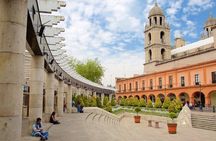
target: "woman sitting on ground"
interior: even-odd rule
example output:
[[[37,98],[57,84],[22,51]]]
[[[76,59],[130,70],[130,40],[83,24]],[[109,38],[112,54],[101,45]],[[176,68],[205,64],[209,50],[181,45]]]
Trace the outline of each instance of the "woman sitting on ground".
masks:
[[[60,122],[59,121],[55,119],[55,112],[52,112],[51,116],[50,117],[50,123],[56,124],[60,124]]]
[[[32,131],[32,136],[41,137],[41,140],[43,141],[48,139],[48,132],[47,131],[43,131],[42,125],[41,122],[41,118],[37,118],[35,123],[33,124]]]

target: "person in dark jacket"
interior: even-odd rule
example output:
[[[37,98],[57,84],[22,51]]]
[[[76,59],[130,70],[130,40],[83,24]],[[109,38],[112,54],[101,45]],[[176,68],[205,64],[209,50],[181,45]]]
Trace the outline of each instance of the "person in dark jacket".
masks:
[[[56,124],[60,124],[60,122],[59,121],[55,119],[55,112],[52,112],[51,116],[50,117],[50,123]]]

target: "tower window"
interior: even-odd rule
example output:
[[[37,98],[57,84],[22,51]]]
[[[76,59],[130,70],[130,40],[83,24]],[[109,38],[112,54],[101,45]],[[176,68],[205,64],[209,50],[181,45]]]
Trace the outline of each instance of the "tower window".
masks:
[[[155,24],[157,24],[157,17],[154,17]]]
[[[150,90],[154,89],[153,88],[153,81],[154,80],[150,79]]]
[[[160,25],[162,25],[162,17],[160,17]]]
[[[129,91],[131,91],[132,87],[130,82],[129,85]]]
[[[165,57],[165,49],[161,49],[161,57],[164,61]]]
[[[151,44],[151,33],[148,34],[149,44]]]
[[[216,83],[216,71],[214,72],[212,72],[212,83]]]
[[[151,27],[152,22],[150,17],[149,22],[149,23]]]
[[[153,51],[149,50],[149,59],[151,62],[152,58],[152,52]]]
[[[164,38],[165,34],[162,30],[160,33],[161,44],[162,43],[164,43]]]

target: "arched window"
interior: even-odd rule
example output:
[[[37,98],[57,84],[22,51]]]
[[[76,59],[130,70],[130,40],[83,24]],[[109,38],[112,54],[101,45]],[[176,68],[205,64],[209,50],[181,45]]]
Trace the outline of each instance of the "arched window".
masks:
[[[160,33],[160,38],[162,43],[164,43],[164,38],[165,34],[162,30]]]
[[[160,17],[160,25],[162,25],[162,17]]]
[[[149,59],[151,62],[152,58],[152,52],[153,51],[149,50]]]
[[[161,49],[161,57],[164,61],[165,57],[165,49]]]
[[[154,17],[155,24],[157,24],[157,17]]]
[[[149,22],[149,23],[151,27],[152,22],[150,17]]]
[[[150,45],[151,43],[151,33],[149,33],[148,36],[148,41]]]

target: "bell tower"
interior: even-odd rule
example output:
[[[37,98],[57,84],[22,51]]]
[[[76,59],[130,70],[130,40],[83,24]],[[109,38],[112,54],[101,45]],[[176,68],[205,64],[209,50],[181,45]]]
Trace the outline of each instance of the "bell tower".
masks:
[[[166,60],[167,60],[171,58],[171,54],[170,37],[170,30],[169,26],[166,22],[165,17],[162,10],[158,5],[159,4],[155,3],[154,7],[150,10],[148,18],[148,24],[146,24],[144,33],[145,37],[145,46],[144,48],[145,52],[145,56],[144,73],[147,73],[152,72],[148,70],[152,70],[154,69],[153,66],[157,65],[155,64]]]

